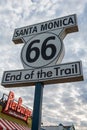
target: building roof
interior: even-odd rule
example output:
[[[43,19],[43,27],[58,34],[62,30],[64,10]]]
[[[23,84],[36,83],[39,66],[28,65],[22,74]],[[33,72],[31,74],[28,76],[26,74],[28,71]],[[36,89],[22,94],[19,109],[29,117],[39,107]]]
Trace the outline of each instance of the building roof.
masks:
[[[46,130],[76,130],[75,129],[73,125],[65,126],[61,124],[58,125],[60,126],[42,126],[43,129],[41,130],[45,129]],[[71,129],[71,128],[72,128],[73,129]]]

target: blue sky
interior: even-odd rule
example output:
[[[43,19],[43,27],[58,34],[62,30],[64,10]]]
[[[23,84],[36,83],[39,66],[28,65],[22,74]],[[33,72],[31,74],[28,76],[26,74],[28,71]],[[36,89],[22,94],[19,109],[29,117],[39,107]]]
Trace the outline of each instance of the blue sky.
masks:
[[[24,44],[20,44],[16,45],[12,42],[13,33],[15,28],[24,27],[22,26],[30,25],[57,18],[65,16],[72,14],[77,14],[77,18],[79,31],[78,32],[67,35],[63,41],[65,48],[65,55],[63,59],[62,63],[65,63],[77,61],[81,60],[82,62],[84,78],[84,81],[79,82],[50,85],[45,85],[44,88],[43,98],[42,115],[42,119],[43,125],[59,125],[57,124],[62,123],[65,125],[70,125],[74,124],[74,125],[77,130],[81,129],[82,130],[86,130],[87,128],[87,44],[87,11],[87,0],[82,1],[76,0],[66,0],[68,1],[60,0],[13,0],[1,0],[0,3],[0,81],[2,80],[2,76],[4,71],[8,70],[12,70],[23,69],[23,68],[20,57],[21,50]],[[17,100],[20,96],[24,99],[23,100],[24,104],[32,108],[33,108],[34,91],[35,87],[35,86],[28,87],[12,88],[5,88],[2,86],[0,86],[0,98],[4,92],[5,93],[8,94],[10,90],[14,92]]]

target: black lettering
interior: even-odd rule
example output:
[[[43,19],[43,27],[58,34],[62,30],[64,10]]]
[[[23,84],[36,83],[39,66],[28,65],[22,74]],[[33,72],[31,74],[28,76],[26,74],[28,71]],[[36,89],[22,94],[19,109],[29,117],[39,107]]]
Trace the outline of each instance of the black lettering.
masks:
[[[75,72],[77,73],[78,72],[77,69],[77,64],[75,64]]]
[[[16,76],[16,80],[20,80],[21,78],[22,72],[19,72],[21,73]]]
[[[46,72],[43,72],[42,68],[41,71],[40,78],[44,77],[45,79],[46,75]]]
[[[23,30],[20,30],[20,35],[24,35],[24,34]]]
[[[54,28],[59,27],[59,19],[58,21],[54,21]]]
[[[24,31],[25,32],[22,34],[26,35],[24,34],[28,35],[28,29],[25,28]]]
[[[44,72],[41,68],[41,70],[37,72],[37,78],[42,78],[51,77],[52,75],[52,71]]]
[[[60,75],[63,75],[64,69],[61,69],[60,71]]]
[[[47,22],[46,24],[42,24],[41,27],[41,31],[43,31],[47,30]]]
[[[34,26],[32,33],[37,32],[37,28],[38,27]]]
[[[47,73],[47,77],[51,77],[52,75],[52,71],[48,71]]]
[[[74,24],[74,22],[72,18],[70,16],[68,23],[69,24]]]
[[[59,71],[60,67],[58,67],[53,69],[57,70],[56,71],[56,76],[58,76]]]
[[[11,75],[13,76],[10,76],[10,80],[15,80],[16,76],[15,75]]]
[[[29,30],[29,34],[33,33],[32,32],[32,27],[30,27]]]
[[[19,30],[16,30],[14,35],[16,36],[14,37],[20,36]]]
[[[53,27],[53,23],[51,21],[48,25],[48,29],[52,29]]]
[[[30,77],[29,73],[28,75],[27,73],[24,77],[25,79],[29,79]]]
[[[9,81],[10,79],[10,73],[7,73],[5,79],[5,81]]]
[[[74,75],[75,71],[75,67],[76,66],[72,65],[72,72]]]
[[[38,71],[37,74],[37,78],[40,78],[40,71]]]
[[[72,69],[69,68],[65,69],[65,74],[71,74],[71,70]]]
[[[62,20],[60,18],[60,28],[62,25]]]
[[[63,25],[67,25],[68,23],[67,24],[67,19],[64,19],[63,21]]]
[[[34,72],[33,70],[31,73],[31,80],[33,78]]]

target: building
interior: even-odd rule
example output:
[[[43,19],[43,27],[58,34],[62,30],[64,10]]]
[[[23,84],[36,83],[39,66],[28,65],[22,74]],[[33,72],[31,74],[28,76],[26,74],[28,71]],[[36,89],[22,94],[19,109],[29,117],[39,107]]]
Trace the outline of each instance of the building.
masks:
[[[42,130],[75,130],[74,126],[73,125],[67,126],[65,126],[61,124],[58,125],[60,126],[44,126],[43,125]]]
[[[31,130],[32,116],[32,110],[29,108],[28,108],[22,104],[22,100],[21,96],[18,100],[19,101],[15,100],[15,96],[13,92],[12,93],[10,90],[9,95],[3,94],[2,98],[0,100],[0,130]],[[61,124],[58,125],[60,126],[42,126],[41,130],[75,130],[75,129],[73,125],[69,126],[65,126]]]
[[[3,94],[2,98],[0,100],[0,130],[31,130],[31,119],[32,113],[31,109],[27,107],[22,104],[22,100],[21,96],[18,100],[19,101],[15,100],[15,96],[13,92],[12,93],[10,90],[9,95]]]

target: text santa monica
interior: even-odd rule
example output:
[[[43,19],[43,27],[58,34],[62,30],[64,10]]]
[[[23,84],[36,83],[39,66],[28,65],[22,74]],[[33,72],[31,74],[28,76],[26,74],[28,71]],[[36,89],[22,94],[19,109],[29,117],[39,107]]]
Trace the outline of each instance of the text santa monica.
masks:
[[[45,22],[37,24],[30,26],[28,26],[16,29],[15,30],[14,34],[13,39],[26,36],[33,35],[44,32],[51,30],[62,28],[75,25],[76,23],[75,15],[70,15],[72,16],[68,16],[66,17],[60,18],[53,20],[52,20]]]

